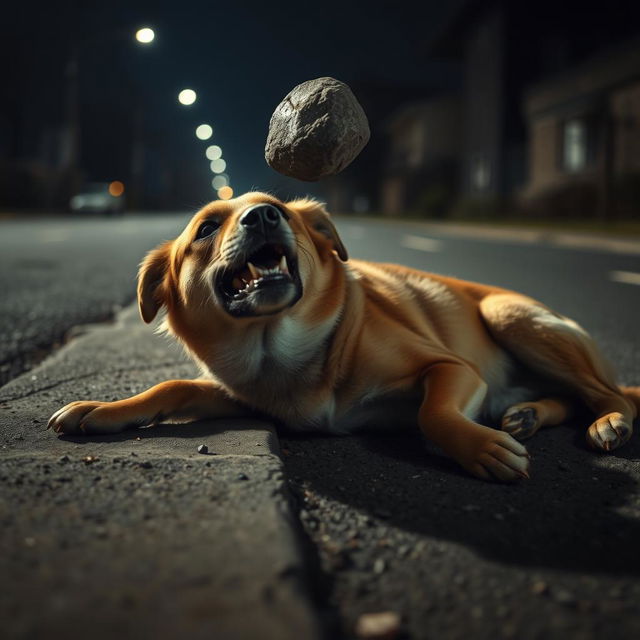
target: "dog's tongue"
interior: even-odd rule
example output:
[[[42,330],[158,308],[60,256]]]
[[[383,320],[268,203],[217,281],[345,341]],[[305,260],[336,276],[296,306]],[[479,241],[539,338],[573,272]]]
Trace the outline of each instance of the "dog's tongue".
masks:
[[[232,284],[235,289],[240,290],[244,288],[246,284],[250,282],[253,278],[252,274],[247,265],[243,269],[236,273],[233,279]]]

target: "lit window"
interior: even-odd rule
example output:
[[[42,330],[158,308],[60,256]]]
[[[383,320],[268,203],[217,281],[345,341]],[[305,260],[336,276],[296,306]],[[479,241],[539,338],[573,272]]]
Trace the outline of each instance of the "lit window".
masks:
[[[563,134],[563,166],[566,171],[573,173],[583,171],[587,165],[587,130],[585,122],[579,119],[573,119],[565,122]]]
[[[484,154],[478,154],[472,159],[471,166],[471,182],[473,189],[479,192],[483,192],[487,190],[491,183],[491,169],[490,164],[487,158]]]

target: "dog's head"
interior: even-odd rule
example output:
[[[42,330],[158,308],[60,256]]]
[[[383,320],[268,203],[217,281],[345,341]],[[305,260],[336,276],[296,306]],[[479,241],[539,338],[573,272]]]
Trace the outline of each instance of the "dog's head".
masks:
[[[212,202],[197,213],[178,238],[159,247],[148,254],[140,268],[138,284],[138,298],[141,315],[145,322],[151,322],[162,306],[167,306],[170,323],[186,311],[210,322],[215,315],[228,319],[269,317],[284,312],[298,303],[306,292],[313,293],[337,264],[337,257],[346,262],[347,253],[329,216],[321,204],[312,200],[299,200],[286,204],[271,196],[260,193],[249,193],[233,200]]]

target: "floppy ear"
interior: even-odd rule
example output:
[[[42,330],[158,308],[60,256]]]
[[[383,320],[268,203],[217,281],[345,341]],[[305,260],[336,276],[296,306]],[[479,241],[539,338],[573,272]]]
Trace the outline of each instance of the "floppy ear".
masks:
[[[332,242],[333,248],[340,259],[345,263],[348,259],[348,253],[333,223],[329,214],[322,203],[311,199],[304,199],[292,202],[287,205],[300,213],[308,227],[325,236]]]
[[[172,240],[149,252],[141,264],[138,274],[138,284],[137,293],[140,314],[145,323],[150,323],[155,317],[160,309],[166,302],[166,294],[164,280],[169,268],[169,259]]]

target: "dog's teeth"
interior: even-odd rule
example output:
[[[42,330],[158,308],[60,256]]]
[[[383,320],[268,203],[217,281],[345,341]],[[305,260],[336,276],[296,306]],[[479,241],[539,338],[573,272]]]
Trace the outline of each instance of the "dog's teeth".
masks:
[[[253,279],[255,280],[259,279],[260,275],[260,271],[250,262],[247,262],[247,265],[251,273]]]
[[[287,274],[289,273],[288,269],[287,262],[285,255],[283,255],[278,266],[279,266],[279,270],[284,273]]]

